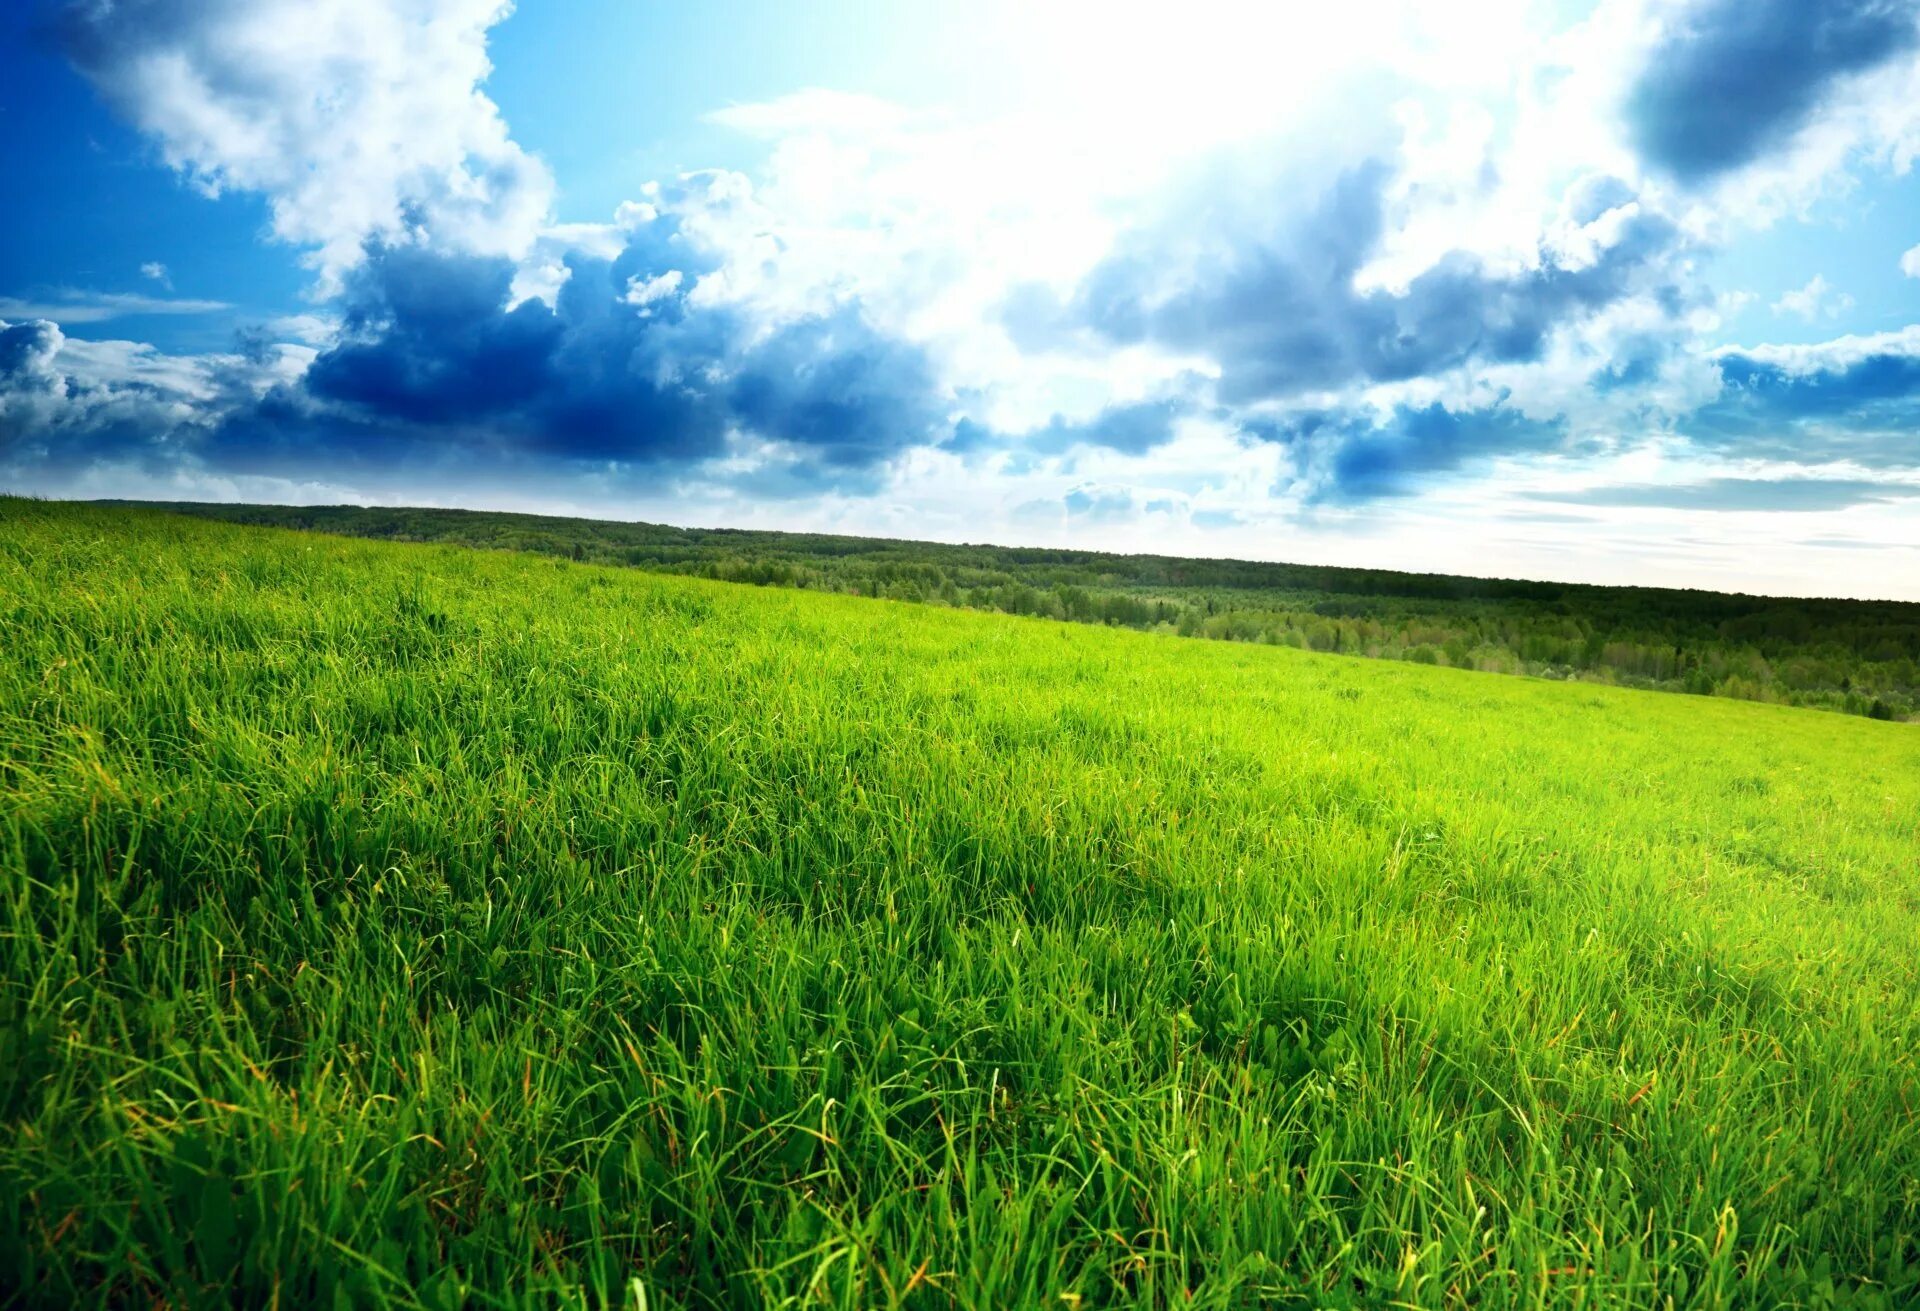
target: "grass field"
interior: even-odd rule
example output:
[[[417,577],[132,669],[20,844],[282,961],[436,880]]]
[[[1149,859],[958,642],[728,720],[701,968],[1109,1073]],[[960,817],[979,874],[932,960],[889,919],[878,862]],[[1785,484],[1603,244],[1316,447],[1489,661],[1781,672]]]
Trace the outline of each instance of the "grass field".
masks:
[[[1539,681],[606,569],[496,552],[369,543],[115,510],[3,500],[0,515],[0,1276],[17,1305],[1093,1307],[1097,1306],[1898,1307],[1920,1304],[1920,739],[1912,726],[1722,700]]]
[[[1606,587],[1332,567],[728,529],[688,529],[663,525],[470,510],[175,502],[157,507],[225,521],[409,542],[506,549],[687,576],[827,591],[1418,663],[1817,707],[1888,720],[1920,719],[1920,602],[1786,598],[1638,587]]]

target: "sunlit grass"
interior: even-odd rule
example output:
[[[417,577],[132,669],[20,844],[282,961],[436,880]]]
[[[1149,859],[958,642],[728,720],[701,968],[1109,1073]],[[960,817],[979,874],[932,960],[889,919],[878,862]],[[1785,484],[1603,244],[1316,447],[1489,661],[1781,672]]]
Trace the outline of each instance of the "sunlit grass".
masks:
[[[0,1280],[26,1304],[405,1305],[892,1306],[1909,1306],[1920,1298],[1920,738],[1911,727],[1756,705],[1518,679],[656,576],[496,553],[364,543],[137,513],[0,501]]]

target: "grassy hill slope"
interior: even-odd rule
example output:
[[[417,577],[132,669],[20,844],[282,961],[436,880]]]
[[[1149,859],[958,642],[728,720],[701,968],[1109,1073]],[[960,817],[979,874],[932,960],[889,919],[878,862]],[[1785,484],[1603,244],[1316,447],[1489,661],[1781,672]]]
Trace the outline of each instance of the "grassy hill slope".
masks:
[[[0,502],[0,1289],[23,1303],[483,1306],[574,1304],[1041,1307],[1910,1305],[1920,1298],[1920,734],[1864,719],[678,578],[450,547],[395,546],[116,510]]]
[[[750,583],[789,586],[1439,665],[1810,706],[1885,719],[1906,719],[1920,711],[1920,603],[1772,597],[1640,587],[1609,587],[1332,567],[911,541],[751,530],[706,529],[482,511],[409,508],[178,503],[164,507],[198,516],[383,539],[522,550],[586,562]]]

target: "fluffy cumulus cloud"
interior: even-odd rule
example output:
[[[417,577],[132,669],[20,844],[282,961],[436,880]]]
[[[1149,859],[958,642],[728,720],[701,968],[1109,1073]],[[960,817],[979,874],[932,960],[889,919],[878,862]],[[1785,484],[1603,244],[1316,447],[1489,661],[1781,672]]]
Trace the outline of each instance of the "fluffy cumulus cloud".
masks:
[[[1356,73],[1221,83],[1208,117],[1157,127],[1137,104],[1137,78],[1109,78],[1128,136],[1089,136],[1102,100],[1061,115],[962,121],[845,93],[813,92],[717,112],[712,122],[765,141],[764,166],[664,179],[599,221],[557,222],[547,168],[515,143],[485,88],[488,32],[509,12],[502,0],[81,0],[63,24],[72,59],[195,186],[265,195],[276,235],[309,255],[315,301],[216,354],[172,359],[130,343],[80,341],[55,327],[136,312],[193,312],[203,303],[81,294],[0,304],[0,477],[101,466],[220,479],[322,480],[373,495],[476,479],[595,488],[610,501],[638,487],[751,501],[875,497],[901,487],[946,488],[963,529],[984,495],[1021,525],[1253,528],[1277,514],[1347,516],[1497,469],[1663,452],[1768,465],[1720,472],[1681,494],[1646,478],[1565,495],[1593,507],[1877,504],[1874,481],[1920,468],[1920,345],[1909,331],[1805,347],[1730,347],[1715,336],[1731,290],[1706,283],[1702,259],[1743,220],[1725,188],[1793,186],[1767,170],[1817,137],[1822,168],[1897,166],[1912,113],[1854,91],[1916,62],[1914,5],[1883,0],[1609,0],[1543,45],[1538,63],[1373,51],[1355,25]],[[1845,296],[1817,275],[1774,307],[1813,324],[1834,322]]]
[[[47,320],[9,324],[0,319],[0,418],[15,432],[46,423],[45,416],[62,397],[63,380],[54,363],[63,339],[59,328]]]
[[[1397,286],[1375,274],[1391,233],[1390,191],[1406,170],[1397,159],[1334,162],[1318,174],[1294,170],[1232,204],[1211,204],[1130,233],[1063,298],[1024,289],[1009,299],[1009,328],[1032,348],[1147,349],[1192,361],[1210,405],[1254,439],[1278,441],[1294,453],[1296,484],[1311,499],[1359,500],[1416,490],[1420,475],[1449,470],[1493,454],[1555,447],[1567,436],[1554,405],[1515,404],[1512,388],[1485,385],[1500,370],[1549,374],[1567,367],[1550,356],[1610,314],[1629,319],[1637,306],[1661,326],[1581,371],[1616,386],[1657,377],[1671,324],[1697,297],[1681,283],[1690,242],[1678,225],[1619,178],[1597,173],[1574,179],[1559,200],[1556,221],[1522,250],[1495,256],[1465,248],[1445,249]]]
[[[1319,184],[1286,179],[1272,209],[1227,222],[1221,230],[1194,229],[1184,215],[1180,232],[1150,231],[1132,235],[1084,281],[1065,309],[1065,322],[1118,345],[1149,344],[1178,353],[1204,355],[1218,367],[1221,399],[1236,404],[1371,383],[1406,381],[1474,364],[1535,361],[1554,329],[1658,282],[1661,262],[1680,242],[1675,225],[1624,193],[1605,196],[1583,226],[1609,230],[1591,249],[1571,256],[1543,244],[1516,267],[1497,267],[1472,252],[1448,251],[1400,288],[1361,286],[1360,274],[1379,250],[1385,224],[1384,188],[1394,175],[1389,165],[1375,161],[1356,165]],[[1311,197],[1304,207],[1279,198]]]
[[[157,139],[167,161],[212,195],[228,188],[264,193],[277,237],[312,250],[316,267],[329,279],[357,262],[368,239],[393,240],[429,235],[463,250],[519,257],[529,250],[550,209],[552,184],[546,167],[514,143],[495,104],[478,89],[488,72],[487,31],[510,11],[508,0],[345,0],[321,5],[301,0],[85,0],[66,9],[62,32],[73,61],[124,117]]]
[[[1822,319],[1837,319],[1854,305],[1852,296],[1837,290],[1821,275],[1816,274],[1803,286],[1784,293],[1773,305],[1774,312],[1794,315],[1810,323]]]

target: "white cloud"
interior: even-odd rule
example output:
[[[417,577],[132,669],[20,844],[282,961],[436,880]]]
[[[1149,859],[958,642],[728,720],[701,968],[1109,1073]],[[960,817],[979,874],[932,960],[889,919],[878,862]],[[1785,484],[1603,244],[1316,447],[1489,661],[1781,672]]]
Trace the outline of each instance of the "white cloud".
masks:
[[[28,485],[35,466],[54,459],[64,435],[116,424],[135,434],[162,434],[184,422],[192,422],[216,393],[210,360],[165,355],[144,344],[121,341],[94,342],[67,338],[56,324],[43,320],[11,324],[0,318],[0,431],[21,436],[0,445],[1,469],[14,485]]]
[[[54,360],[72,392],[99,400],[122,391],[138,391],[169,402],[187,403],[208,400],[217,393],[216,367],[223,362],[232,363],[236,357],[177,355],[166,354],[145,343],[117,340],[63,339]]]
[[[1900,261],[1900,269],[1906,276],[1920,278],[1920,243],[1904,253]]]
[[[316,356],[312,347],[281,345],[257,354],[171,355],[139,341],[68,338],[55,323],[43,320],[11,324],[0,318],[0,485],[74,496],[93,468],[116,462],[157,482],[201,466],[189,439],[210,430],[276,385],[296,382]]]
[[[1793,314],[1810,323],[1820,319],[1837,319],[1854,305],[1853,297],[1832,287],[1823,276],[1815,274],[1804,286],[1784,293],[1771,307],[1776,314]]]
[[[576,255],[595,260],[611,261],[620,254],[633,230],[657,217],[658,210],[649,203],[628,201],[619,206],[613,222],[575,222],[550,224],[541,228],[530,249],[517,266],[509,296],[514,306],[534,298],[553,306],[570,275],[567,259]],[[657,185],[649,183],[643,190],[657,194]]]
[[[166,159],[211,195],[230,188],[265,193],[279,239],[310,248],[325,289],[358,260],[365,240],[431,240],[461,250],[521,257],[530,250],[548,216],[553,186],[545,165],[513,143],[495,104],[478,89],[489,73],[487,30],[511,11],[507,0],[250,0],[246,3],[156,0],[136,6],[89,0],[68,19],[69,45],[76,62],[109,100],[137,126],[157,137]]]
[[[647,279],[636,278],[630,279],[623,300],[630,305],[644,307],[674,295],[681,286],[683,275],[678,269],[669,271]]]
[[[168,268],[164,263],[157,261],[151,261],[142,264],[140,270],[143,277],[156,282],[171,290],[172,284]]]
[[[337,336],[341,326],[339,320],[323,315],[304,313],[275,317],[266,324],[268,331],[278,336],[313,347],[322,347],[331,343]]]
[[[228,473],[203,468],[193,461],[183,461],[159,472],[147,461],[117,460],[95,463],[50,486],[60,497],[76,499],[122,499],[292,505],[336,505],[343,504],[425,506],[453,504],[420,492],[387,492],[317,478],[305,479]]]
[[[1850,334],[1817,343],[1767,344],[1744,347],[1727,347],[1715,353],[1721,355],[1732,353],[1797,374],[1844,371],[1874,357],[1889,356],[1920,357],[1920,323],[1895,330],[1870,334]]]
[[[0,433],[27,433],[43,427],[60,414],[65,398],[64,379],[56,363],[64,339],[59,327],[49,322],[10,323],[0,318]]]
[[[1331,407],[1506,406],[1533,419],[1566,419],[1565,448],[1481,460],[1471,481],[1438,472],[1433,505],[1397,501],[1356,510],[1303,508],[1294,451],[1244,437],[1204,405],[1218,361],[1108,340],[1016,341],[1005,325],[1007,298],[1032,285],[1069,297],[1124,237],[1151,231],[1155,268],[1262,256],[1345,170],[1369,156],[1393,162],[1383,232],[1360,284],[1394,295],[1452,253],[1506,275],[1592,267],[1642,215],[1671,214],[1697,241],[1716,242],[1829,194],[1860,164],[1906,168],[1920,139],[1920,87],[1904,64],[1852,82],[1789,146],[1694,195],[1648,176],[1623,138],[1618,104],[1675,4],[1660,0],[1601,3],[1569,26],[1568,8],[1504,0],[1465,8],[1360,0],[1312,11],[1246,0],[1157,5],[984,0],[967,14],[968,38],[993,54],[983,102],[930,108],[823,88],[712,111],[708,121],[764,143],[765,161],[748,173],[705,171],[642,190],[607,223],[554,223],[548,172],[515,143],[484,85],[488,32],[509,10],[504,0],[143,0],[93,0],[78,23],[79,62],[196,184],[265,193],[279,238],[310,248],[324,288],[355,264],[368,237],[513,257],[513,299],[557,299],[572,257],[611,260],[648,224],[669,218],[691,257],[675,269],[655,262],[625,287],[626,313],[672,298],[738,310],[753,332],[857,302],[864,321],[927,350],[942,395],[1002,435],[1082,420],[1194,374],[1203,410],[1144,455],[1083,443],[1065,451],[912,449],[891,462],[880,494],[757,500],[744,479],[793,456],[775,449],[686,471],[652,503],[613,475],[498,487],[491,503],[788,527],[1127,546],[1149,525],[1162,549],[1372,563],[1613,577],[1767,582],[1762,536],[1714,558],[1664,562],[1658,531],[1613,549],[1620,511],[1553,545],[1524,539],[1496,513],[1533,471],[1576,466],[1588,477],[1644,482],[1644,464],[1691,458],[1672,421],[1720,393],[1720,371],[1705,342],[1740,298],[1708,301],[1680,253],[1664,270],[1679,289],[1640,289],[1557,325],[1535,357],[1304,398]],[[169,399],[215,396],[232,363],[67,340],[57,370],[102,404],[147,384]],[[259,378],[287,376],[340,330],[330,317],[297,314],[268,325],[303,348],[283,348]],[[1774,305],[1814,322],[1852,302],[1817,277]],[[1849,337],[1819,346],[1755,348],[1812,368],[1888,341]],[[120,298],[182,307],[136,310],[70,297],[67,322],[217,303]],[[408,497],[374,478],[357,496]],[[1246,216],[1238,226],[1206,226],[1221,210]],[[54,306],[0,301],[13,314]],[[1901,265],[1920,277],[1920,246]]]
[[[1732,171],[1700,202],[1696,217],[1703,227],[1720,234],[1769,225],[1804,213],[1818,201],[1847,194],[1856,184],[1857,171],[1870,167],[1903,176],[1920,156],[1920,53],[1897,58],[1875,71],[1839,83],[1815,115],[1783,148],[1765,153],[1745,167]]]
[[[736,104],[709,112],[705,117],[709,122],[753,135],[777,139],[803,133],[871,134],[905,129],[918,117],[900,105],[875,96],[812,88],[767,101]]]
[[[1290,231],[1342,173],[1374,157],[1393,164],[1384,232],[1360,285],[1396,293],[1448,255],[1474,257],[1492,272],[1523,276],[1551,257],[1560,268],[1583,268],[1615,243],[1623,226],[1668,203],[1639,176],[1613,110],[1658,29],[1641,0],[1605,5],[1570,25],[1565,10],[1513,0],[1442,13],[1404,0],[1362,0],[1309,14],[1245,0],[1203,0],[1198,10],[1130,3],[1033,6],[982,0],[971,37],[999,52],[990,103],[927,109],[822,89],[714,111],[708,119],[771,143],[751,181],[731,174],[721,203],[694,182],[667,203],[721,262],[695,292],[778,320],[854,299],[877,327],[925,347],[974,420],[1015,433],[1148,394],[1180,374],[1216,375],[1218,361],[1143,344],[1014,341],[1005,325],[1007,298],[1035,285],[1069,296],[1127,234],[1153,230],[1168,269],[1232,256],[1207,247],[1225,238],[1213,215],[1246,212],[1237,230],[1255,244]],[[1624,178],[1628,202],[1576,222],[1562,211],[1570,182],[1599,173]]]
[[[0,296],[0,319],[45,319],[64,324],[90,323],[137,315],[194,315],[219,312],[233,308],[229,303],[215,300],[158,298],[135,293],[102,293],[63,288],[53,296],[33,300]]]

